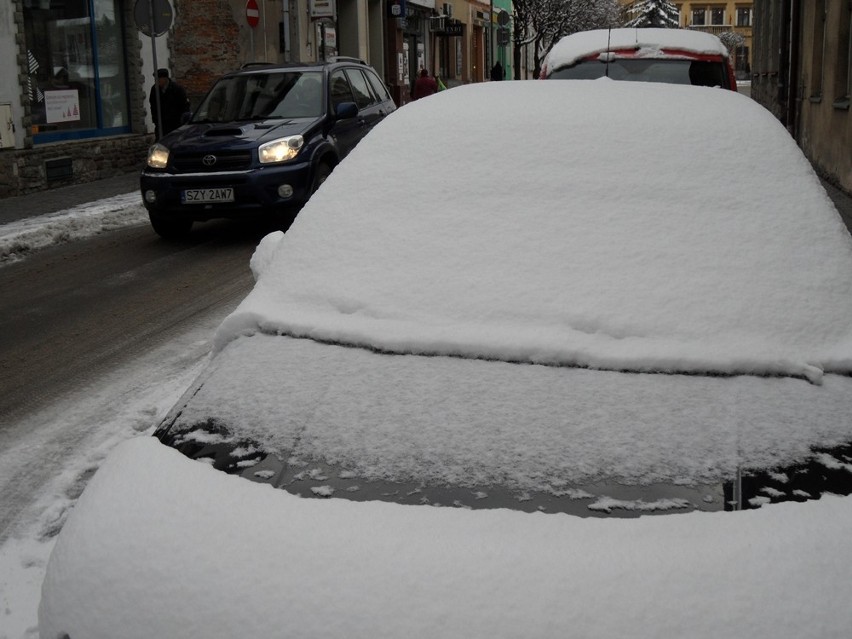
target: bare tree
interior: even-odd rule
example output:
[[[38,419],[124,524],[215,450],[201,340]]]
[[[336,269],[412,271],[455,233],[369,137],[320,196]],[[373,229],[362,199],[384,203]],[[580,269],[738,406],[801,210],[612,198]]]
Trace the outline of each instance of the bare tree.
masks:
[[[730,30],[720,34],[719,37],[722,42],[728,50],[736,72],[740,72],[741,69],[737,68],[739,61],[738,55],[742,47],[745,47],[745,39],[743,35],[737,32]]]
[[[515,0],[514,5],[513,37],[514,45],[514,79],[520,79],[522,51],[528,46],[533,45],[534,73],[537,78],[543,58],[558,40],[567,35],[581,31],[619,25],[620,9],[617,0]]]

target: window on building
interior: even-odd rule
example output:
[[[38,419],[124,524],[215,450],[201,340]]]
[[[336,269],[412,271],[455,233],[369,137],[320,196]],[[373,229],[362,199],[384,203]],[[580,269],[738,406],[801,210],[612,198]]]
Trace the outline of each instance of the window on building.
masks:
[[[122,21],[119,0],[24,0],[24,30],[27,55],[27,73],[24,90],[30,102],[33,142],[38,143],[110,134],[129,130],[129,115]]]
[[[706,9],[703,8],[699,9],[692,9],[692,25],[697,26],[704,26],[706,23]]]
[[[852,96],[852,3],[843,3],[841,10],[841,15],[838,25],[839,30],[838,37],[838,54],[835,77],[834,107],[849,109]]]
[[[823,70],[825,42],[825,34],[827,25],[826,16],[826,0],[815,0],[814,7],[813,42],[811,73],[811,99],[816,100],[821,99],[823,92]]]
[[[742,27],[748,27],[752,26],[752,8],[748,7],[746,8],[740,7],[736,9],[737,20],[736,25]]]
[[[712,8],[710,11],[711,25],[725,25],[725,8]]]

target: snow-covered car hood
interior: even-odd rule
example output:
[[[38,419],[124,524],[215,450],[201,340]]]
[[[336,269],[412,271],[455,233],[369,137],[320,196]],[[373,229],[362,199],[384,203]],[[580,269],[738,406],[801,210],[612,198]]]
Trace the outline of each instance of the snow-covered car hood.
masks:
[[[287,234],[266,237],[254,258],[257,286],[217,332],[217,348],[245,332],[281,333],[399,353],[433,354],[629,371],[800,376],[818,383],[824,372],[852,372],[852,239],[808,162],[771,113],[743,95],[708,88],[591,81],[489,83],[460,87],[398,109],[370,134],[311,199]],[[430,177],[413,179],[406,152],[417,148],[417,172]],[[503,174],[482,158],[502,157]]]
[[[852,622],[847,532],[852,526],[852,498],[827,497],[807,504],[783,504],[767,510],[628,520],[601,520],[500,510],[486,511],[305,499],[217,472],[145,436],[121,444],[95,475],[65,525],[50,560],[38,615],[41,638],[210,638],[299,636],[304,638],[457,637],[492,639],[503,637],[712,637],[845,636]]]

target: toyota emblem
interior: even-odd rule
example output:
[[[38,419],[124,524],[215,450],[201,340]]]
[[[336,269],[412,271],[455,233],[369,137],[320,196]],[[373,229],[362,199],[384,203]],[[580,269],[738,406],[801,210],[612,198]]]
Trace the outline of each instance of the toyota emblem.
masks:
[[[210,167],[214,165],[217,161],[216,155],[208,154],[203,157],[202,160],[203,165]]]

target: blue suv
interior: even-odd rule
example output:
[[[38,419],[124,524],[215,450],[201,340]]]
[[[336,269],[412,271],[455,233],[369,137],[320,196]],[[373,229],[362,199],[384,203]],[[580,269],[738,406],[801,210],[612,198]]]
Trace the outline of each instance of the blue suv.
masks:
[[[292,216],[324,181],[333,169],[378,122],[397,108],[386,86],[371,67],[359,59],[339,57],[311,65],[249,65],[218,80],[188,122],[151,146],[140,181],[143,199],[155,232],[166,239],[188,235],[194,221],[285,213]]]

